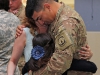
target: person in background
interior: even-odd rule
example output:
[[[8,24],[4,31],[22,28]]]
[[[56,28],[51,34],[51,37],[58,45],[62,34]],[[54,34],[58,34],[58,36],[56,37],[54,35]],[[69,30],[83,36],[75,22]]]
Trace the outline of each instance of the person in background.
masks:
[[[28,28],[23,28],[23,30],[22,35],[17,38],[16,38],[14,43],[12,55],[9,61],[8,67],[7,71],[8,75],[13,75],[15,71],[16,65],[17,65],[20,58],[23,53],[24,53],[25,58],[25,62],[28,62],[31,56],[32,44],[32,39],[33,39],[36,34],[37,36],[37,33],[45,33],[47,29],[46,27],[39,27],[38,29],[38,27],[34,27],[34,22],[30,19],[25,18],[25,20],[23,21],[26,21],[23,23],[25,23],[26,26],[28,26]],[[28,73],[24,74],[26,75],[30,75],[32,73],[30,72]],[[38,23],[36,24],[39,26]],[[26,24],[25,22],[27,22]]]
[[[11,9],[7,10],[15,15],[16,15],[20,20],[22,24],[24,17],[25,19],[25,7],[22,2],[22,0],[9,0],[10,4],[9,2],[9,8]]]
[[[9,60],[11,56],[13,44],[14,42],[16,29],[17,25],[21,24],[20,23],[19,19],[13,14],[8,12],[9,8],[9,0],[0,0],[0,75],[7,75],[7,65]],[[18,67],[16,67],[16,71],[15,71],[14,75],[20,75]]]
[[[9,0],[9,8],[11,9],[7,10],[12,13],[18,17],[21,22],[22,25],[26,16],[25,15],[25,7],[22,2],[22,0]],[[25,62],[25,60],[24,55],[22,55],[19,61],[19,64],[18,65],[20,70],[21,70]],[[22,59],[23,59],[23,60],[22,61]]]
[[[42,27],[43,25],[48,26],[49,30],[48,31],[52,37],[55,42],[55,51],[49,62],[46,67],[34,72],[33,74],[36,75],[62,75],[63,73],[64,72],[70,68],[73,58],[76,59],[84,60],[82,59],[88,60],[91,56],[92,54],[90,54],[91,52],[81,50],[81,49],[82,46],[86,46],[88,44],[87,41],[85,25],[81,17],[76,11],[72,9],[68,6],[63,3],[64,2],[59,3],[54,1],[55,0],[27,0],[26,9],[26,15],[28,18],[32,18],[34,21],[40,23]],[[83,74],[86,75],[92,75],[92,73],[91,72],[87,72]],[[80,73],[75,71],[75,75],[76,73],[77,75]],[[79,50],[80,50],[82,51],[80,53]],[[83,55],[79,55],[79,53],[81,54]],[[90,56],[88,56],[89,54]]]
[[[22,70],[22,75],[23,75],[31,70],[33,72],[38,70],[43,67],[45,67],[45,64],[46,66],[48,62],[54,51],[55,45],[53,40],[50,35],[45,33],[40,33],[42,34],[37,34],[33,39],[32,41],[33,45],[33,49],[31,51],[31,57],[29,61],[25,63],[25,64]]]

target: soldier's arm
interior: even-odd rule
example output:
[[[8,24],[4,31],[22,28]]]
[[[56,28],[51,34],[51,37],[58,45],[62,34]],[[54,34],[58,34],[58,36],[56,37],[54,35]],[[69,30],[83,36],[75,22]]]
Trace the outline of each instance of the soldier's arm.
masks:
[[[34,72],[34,75],[60,75],[66,71],[68,68],[69,70],[73,57],[73,52],[71,51],[72,49],[72,45],[71,45],[66,48],[68,49],[60,50],[56,50],[50,60],[47,65],[39,70]]]
[[[80,48],[78,54],[79,52],[78,56],[79,54],[81,60],[82,59],[89,60],[92,56],[93,54],[89,46],[88,47],[87,36],[86,28],[84,22],[80,16],[80,20],[76,19],[78,18],[71,17],[70,20],[70,24],[72,19],[73,23],[72,26],[73,24],[72,29],[73,27],[72,31],[74,31],[71,33],[75,35],[73,36],[72,34],[72,36],[74,40],[77,39],[77,44],[79,48]],[[77,37],[74,36],[77,35]],[[67,28],[68,28],[68,27],[67,26]],[[75,32],[75,33],[74,34],[74,32]]]

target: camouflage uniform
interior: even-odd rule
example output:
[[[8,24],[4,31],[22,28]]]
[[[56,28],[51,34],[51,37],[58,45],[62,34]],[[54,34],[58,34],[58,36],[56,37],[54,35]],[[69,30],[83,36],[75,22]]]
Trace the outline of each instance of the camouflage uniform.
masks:
[[[92,72],[85,72],[79,71],[75,71],[71,70],[73,71],[69,71],[67,75],[93,75]]]
[[[15,14],[20,20],[22,24],[24,17],[25,19],[25,6],[22,4],[20,8],[19,10],[18,8],[18,13]]]
[[[53,38],[55,42],[55,53],[54,51],[53,55],[47,65],[48,66],[46,66],[35,72],[34,73],[33,75],[62,75],[63,72],[70,68],[71,62],[72,64],[72,59],[75,58],[75,59],[79,59],[78,53],[78,49],[79,51],[81,47],[86,45],[87,43],[86,32],[85,25],[82,19],[78,13],[74,10],[72,9],[68,6],[63,3],[62,4],[62,5],[58,11],[56,15],[56,17],[53,23],[51,24],[49,28],[49,32]],[[83,75],[90,75],[86,73],[86,74]],[[74,75],[73,73],[72,75]]]
[[[15,33],[17,25],[21,24],[20,23],[19,19],[14,15],[11,13],[7,12],[3,10],[0,10],[0,75],[7,75],[7,65],[9,60],[11,56],[12,49],[14,41],[15,35]],[[20,69],[16,68],[16,72],[15,75],[19,75],[19,70]]]
[[[25,16],[25,6],[22,4],[18,10],[18,11],[15,15],[18,17],[22,24],[23,24],[23,23]],[[18,65],[20,70],[20,72],[22,68],[25,63],[25,60],[24,55],[22,55],[18,62]]]
[[[25,5],[24,7],[23,3],[17,11],[18,12],[13,14],[15,15],[20,19],[21,23],[22,23],[25,17]],[[10,13],[10,10],[9,11]],[[13,12],[12,11],[12,13],[13,13]]]
[[[21,24],[28,26],[30,24],[26,21],[28,20],[24,20],[26,19],[25,12],[25,5],[24,7],[23,3],[17,11],[17,13],[13,13],[13,12],[9,10],[9,12],[10,12],[17,16],[21,22]],[[21,72],[23,65],[24,67],[25,61],[24,53],[23,53],[18,62],[18,66]]]

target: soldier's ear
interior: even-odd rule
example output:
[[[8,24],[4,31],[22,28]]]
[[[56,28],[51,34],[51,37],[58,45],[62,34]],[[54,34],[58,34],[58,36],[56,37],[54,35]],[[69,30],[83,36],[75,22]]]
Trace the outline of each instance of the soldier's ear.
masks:
[[[46,9],[50,10],[50,4],[48,3],[44,3],[44,9]]]

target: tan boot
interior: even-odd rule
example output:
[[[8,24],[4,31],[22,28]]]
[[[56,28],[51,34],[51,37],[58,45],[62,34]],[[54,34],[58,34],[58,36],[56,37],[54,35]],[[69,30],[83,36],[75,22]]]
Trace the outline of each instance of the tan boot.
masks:
[[[77,71],[71,71],[73,70],[67,72],[69,73],[66,75],[93,75],[93,73],[89,72]]]

